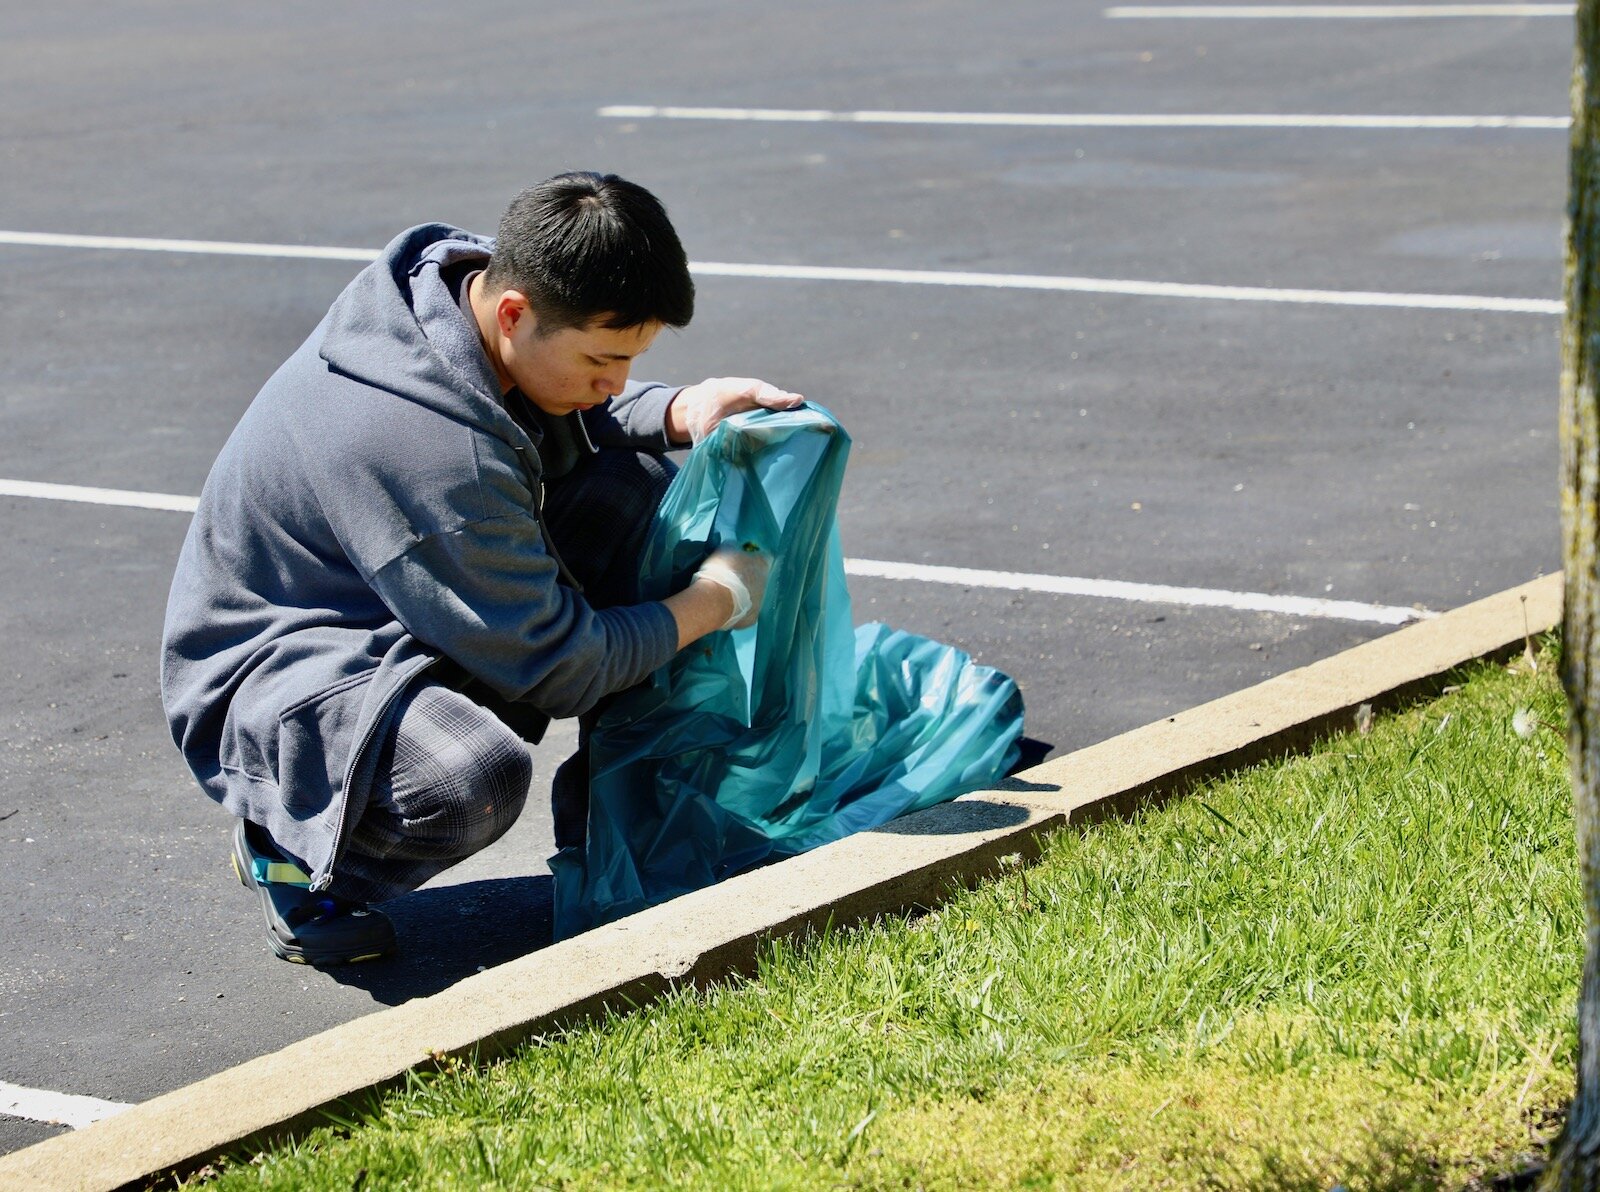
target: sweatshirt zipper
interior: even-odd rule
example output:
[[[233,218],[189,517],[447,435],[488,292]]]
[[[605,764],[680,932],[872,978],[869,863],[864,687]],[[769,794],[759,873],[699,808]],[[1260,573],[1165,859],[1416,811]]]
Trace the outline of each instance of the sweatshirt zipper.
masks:
[[[579,594],[583,594],[584,588],[567,566],[559,552],[544,520],[544,504],[545,488],[542,475],[542,467],[530,467],[527,448],[513,447],[533,481],[532,488],[534,500],[532,510],[547,552],[555,562],[560,580]]]
[[[351,758],[344,776],[344,797],[335,831],[333,849],[326,874],[308,887],[311,893],[319,893],[329,888],[333,879],[333,868],[342,853],[349,820],[351,784],[363,764],[367,750],[371,747],[378,730],[387,720],[390,709],[410,684],[410,677],[404,682],[394,684],[369,722],[368,726]]]

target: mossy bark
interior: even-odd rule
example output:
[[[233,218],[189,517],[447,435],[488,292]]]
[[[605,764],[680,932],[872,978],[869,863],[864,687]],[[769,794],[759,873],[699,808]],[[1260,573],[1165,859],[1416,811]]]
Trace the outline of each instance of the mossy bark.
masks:
[[[1562,678],[1572,709],[1569,749],[1586,917],[1587,944],[1578,1012],[1580,1041],[1576,1092],[1564,1130],[1556,1142],[1544,1184],[1549,1189],[1600,1189],[1600,854],[1600,631],[1600,577],[1596,571],[1600,546],[1600,358],[1600,90],[1600,0],[1579,0],[1571,96],[1572,114],[1560,410],[1562,508],[1565,596]]]

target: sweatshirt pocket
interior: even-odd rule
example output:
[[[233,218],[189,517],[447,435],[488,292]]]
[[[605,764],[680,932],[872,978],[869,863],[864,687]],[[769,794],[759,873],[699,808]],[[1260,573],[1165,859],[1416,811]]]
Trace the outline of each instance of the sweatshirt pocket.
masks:
[[[284,710],[278,717],[276,752],[278,784],[286,806],[299,816],[323,815],[343,794],[343,783],[351,751],[355,748],[370,683],[378,668],[374,667],[345,679],[306,698]]]

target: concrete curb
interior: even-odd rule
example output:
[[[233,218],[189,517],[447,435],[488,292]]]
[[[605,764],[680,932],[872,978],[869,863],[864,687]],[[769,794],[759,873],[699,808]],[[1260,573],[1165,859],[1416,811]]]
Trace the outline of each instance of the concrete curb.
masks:
[[[402,1080],[407,1073],[450,1056],[492,1056],[541,1033],[614,1007],[646,1004],[676,984],[705,982],[751,968],[764,941],[940,901],[954,888],[993,876],[1010,853],[1033,858],[1050,830],[1126,812],[1144,800],[1180,794],[1196,781],[1302,747],[1332,729],[1347,727],[1359,705],[1392,706],[1437,688],[1447,672],[1471,660],[1505,655],[1561,621],[1562,577],[1552,574],[1217,700],[1026,771],[1001,785],[689,895],[461,981],[445,991],[364,1017],[148,1101],[88,1127],[0,1157],[0,1189],[117,1189],[193,1170],[219,1154],[285,1137],[321,1123],[324,1108]]]

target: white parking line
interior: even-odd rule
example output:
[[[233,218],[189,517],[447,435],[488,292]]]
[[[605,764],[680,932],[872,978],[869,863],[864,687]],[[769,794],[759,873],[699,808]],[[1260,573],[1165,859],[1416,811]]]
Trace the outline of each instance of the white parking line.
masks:
[[[847,558],[845,572],[857,576],[1129,601],[1276,613],[1287,615],[1397,625],[1438,615],[1426,609],[1311,598],[1131,582]],[[0,497],[8,496],[193,513],[198,499],[181,495],[0,479]]]
[[[1565,309],[1559,300],[1442,294],[1296,289],[1161,282],[1083,277],[941,271],[698,262],[691,267],[702,275],[805,280],[869,282],[1088,293],[1146,297],[1448,310],[1557,315]]]
[[[1386,19],[1573,16],[1577,8],[1574,4],[1485,4],[1326,5],[1244,5],[1210,6],[1177,5],[1108,7],[1102,15],[1110,19],[1237,19],[1259,18],[1280,19]]]
[[[60,1125],[78,1129],[131,1108],[129,1103],[109,1101],[91,1097],[33,1089],[0,1081],[0,1114],[48,1124]]]
[[[1373,605],[1365,603],[1130,582],[851,559],[844,564],[847,574],[898,580],[914,580],[960,586],[1006,589],[1143,602],[1277,613],[1288,615],[1394,625],[1435,617],[1438,613],[1414,607]]]
[[[1571,126],[1568,116],[1455,115],[1188,114],[1012,113],[744,108],[632,105],[612,105],[599,108],[597,114],[604,118],[720,121],[996,126],[1003,127],[1130,128],[1302,128],[1406,130],[1524,129],[1529,130],[1562,130]]]
[[[377,258],[378,250],[370,249],[261,243],[46,233],[19,231],[0,231],[0,244],[28,246],[130,251],[143,251],[299,259],[339,260],[369,262]]]
[[[17,480],[0,480],[0,496],[9,496],[192,513],[198,508],[198,498],[177,495]]]
[[[690,262],[694,274],[761,279],[833,281],[1093,293],[1145,297],[1493,312],[1559,316],[1564,308],[1560,300],[1465,295],[1270,288],[1023,274],[712,262]],[[374,260],[378,251],[370,249],[234,242],[91,236],[0,230],[0,245],[6,245],[360,261]]]
[[[63,232],[0,232],[0,244],[39,248],[98,248],[126,253],[204,253],[210,256],[270,256],[318,261],[377,261],[377,248],[331,248],[321,245],[258,245],[240,240],[167,240],[139,235],[74,235]]]

